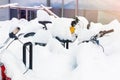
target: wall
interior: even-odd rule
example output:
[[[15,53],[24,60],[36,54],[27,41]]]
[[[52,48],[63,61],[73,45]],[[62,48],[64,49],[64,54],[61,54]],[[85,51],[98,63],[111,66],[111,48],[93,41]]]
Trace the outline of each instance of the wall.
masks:
[[[110,22],[115,19],[120,20],[120,11],[108,10],[101,10],[99,11],[98,12],[98,22],[100,22],[104,24],[106,24]]]

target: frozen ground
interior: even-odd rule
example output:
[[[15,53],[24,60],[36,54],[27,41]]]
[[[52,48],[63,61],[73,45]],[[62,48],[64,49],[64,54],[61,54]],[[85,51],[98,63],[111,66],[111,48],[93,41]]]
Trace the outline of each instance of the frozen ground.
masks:
[[[80,21],[79,22],[77,26],[76,24],[76,32],[78,35],[78,37],[76,41],[72,43],[70,43],[69,49],[65,49],[57,39],[55,39],[55,36],[59,36],[62,39],[72,39],[72,37],[70,34],[69,28],[72,20],[74,19],[70,18],[55,18],[45,15],[41,12],[36,16],[41,16],[39,19],[39,17],[33,20],[29,21],[28,21],[24,19],[17,20],[19,19],[14,18],[11,20],[4,21],[0,21],[0,44],[2,45],[4,41],[8,38],[9,34],[15,27],[19,26],[21,28],[20,33],[19,31],[17,35],[21,34],[23,35],[19,36],[19,40],[15,40],[11,43],[7,49],[4,48],[14,39],[10,39],[9,43],[3,48],[0,51],[0,62],[1,62],[5,65],[6,69],[6,74],[13,80],[120,80],[120,75],[119,77],[120,71],[120,46],[119,48],[120,40],[120,35],[119,37],[120,29],[120,24],[118,20],[114,20],[108,24],[104,25],[100,23],[95,23],[91,22],[91,25],[89,30],[86,29],[88,22],[84,17],[79,17]],[[22,61],[22,52],[23,44],[29,41],[33,43],[33,68],[31,71],[30,69],[25,73],[24,73],[28,68],[28,59],[27,62],[27,66],[24,65]],[[100,43],[104,48],[104,52],[103,53],[103,49],[99,46],[91,42],[87,43],[82,43],[78,45],[79,42],[90,39],[90,37],[98,33],[102,30],[108,30],[110,29],[114,29],[114,32],[107,34],[104,36],[98,39]],[[52,21],[52,24],[47,24],[47,26],[48,30],[44,30],[42,29],[43,25],[38,23],[38,21],[42,16],[44,19],[48,19]],[[29,32],[33,32],[37,33],[35,35],[30,37],[24,38],[24,35]],[[35,45],[35,42],[44,43],[48,45],[44,46]]]

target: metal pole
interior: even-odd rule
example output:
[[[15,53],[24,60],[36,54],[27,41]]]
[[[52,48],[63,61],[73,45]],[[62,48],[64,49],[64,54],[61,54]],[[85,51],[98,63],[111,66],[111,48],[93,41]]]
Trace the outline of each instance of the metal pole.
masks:
[[[9,5],[11,2],[11,0],[8,0]]]
[[[64,0],[62,0],[62,6],[61,17],[65,16],[64,15]]]
[[[49,8],[51,4],[51,0],[47,0],[47,5]]]
[[[10,20],[10,15],[11,17],[10,12],[10,6],[8,12],[9,10],[9,18]],[[9,5],[11,2],[12,1],[8,0]]]
[[[78,15],[78,9],[79,11],[78,6],[79,2],[80,1],[76,0],[76,4],[75,11],[75,16]]]
[[[19,20],[21,16],[21,13],[20,8],[17,8],[17,16]]]
[[[28,9],[25,9],[26,15],[26,20],[28,20]]]

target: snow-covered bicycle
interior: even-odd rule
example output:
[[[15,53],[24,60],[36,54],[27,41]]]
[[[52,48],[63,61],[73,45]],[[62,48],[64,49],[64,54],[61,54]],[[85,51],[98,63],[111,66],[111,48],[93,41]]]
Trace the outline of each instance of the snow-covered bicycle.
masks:
[[[93,36],[88,40],[83,40],[83,41],[78,43],[79,46],[82,42],[83,43],[88,42],[86,43],[91,42],[93,42],[91,43],[96,44],[102,48],[102,49],[104,53],[104,48],[100,43],[98,39],[98,38],[102,37],[106,34],[110,33],[114,31],[115,30],[111,29],[109,30],[105,31],[107,30],[101,31],[97,34]]]

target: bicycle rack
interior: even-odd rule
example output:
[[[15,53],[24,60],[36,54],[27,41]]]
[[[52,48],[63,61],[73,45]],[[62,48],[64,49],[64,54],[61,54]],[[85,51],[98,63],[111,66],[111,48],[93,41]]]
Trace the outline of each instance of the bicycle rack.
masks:
[[[32,60],[33,52],[32,54],[33,50],[33,46],[31,42],[28,42],[24,44],[23,47],[23,61],[26,66],[26,53],[27,49],[29,52],[29,69],[32,69]],[[29,47],[30,48],[27,47],[28,45]]]

